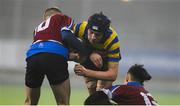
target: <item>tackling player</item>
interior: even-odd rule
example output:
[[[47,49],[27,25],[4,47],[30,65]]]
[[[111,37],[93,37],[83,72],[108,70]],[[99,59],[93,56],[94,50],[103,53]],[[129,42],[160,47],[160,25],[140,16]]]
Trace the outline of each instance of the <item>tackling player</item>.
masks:
[[[96,13],[89,17],[88,22],[85,21],[76,25],[73,29],[75,35],[81,39],[86,47],[87,47],[89,51],[88,52],[90,55],[85,62],[75,65],[74,70],[77,75],[85,76],[85,80],[89,93],[90,94],[91,94],[97,90],[95,89],[98,89],[111,86],[113,82],[116,78],[118,73],[119,61],[121,59],[120,50],[120,43],[118,39],[118,36],[116,32],[110,25],[111,22],[107,16],[105,16],[102,12],[100,13]]]

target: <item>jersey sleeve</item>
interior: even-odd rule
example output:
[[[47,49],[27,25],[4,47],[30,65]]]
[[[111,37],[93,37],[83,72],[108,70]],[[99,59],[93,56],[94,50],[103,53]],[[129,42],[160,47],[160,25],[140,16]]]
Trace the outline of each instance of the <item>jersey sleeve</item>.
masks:
[[[106,49],[107,49],[108,53],[108,57],[107,55],[108,59],[108,63],[110,64],[114,63],[118,63],[121,58],[120,49],[120,42],[118,38],[117,34],[111,27],[112,33],[111,34],[107,39],[104,44]]]
[[[87,29],[87,22],[85,21],[81,22],[83,23],[79,23],[75,25],[74,24],[73,31],[75,35],[76,36],[80,38],[81,39],[82,39]]]
[[[71,18],[65,15],[63,17],[63,22],[64,22],[62,27],[61,30],[61,31],[66,30],[70,30],[72,33],[72,31],[74,24],[74,20]]]

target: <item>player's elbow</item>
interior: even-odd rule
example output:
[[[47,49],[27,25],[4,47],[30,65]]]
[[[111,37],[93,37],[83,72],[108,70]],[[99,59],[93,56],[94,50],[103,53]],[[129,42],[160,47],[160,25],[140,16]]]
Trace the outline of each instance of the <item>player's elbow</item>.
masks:
[[[109,73],[109,80],[114,81],[117,79],[117,73]]]
[[[117,75],[113,75],[112,77],[112,81],[115,81],[117,79]]]
[[[110,80],[115,81],[117,79],[118,71],[118,64],[113,65],[115,64],[111,65],[110,64],[108,71],[107,69],[107,73],[109,76]]]

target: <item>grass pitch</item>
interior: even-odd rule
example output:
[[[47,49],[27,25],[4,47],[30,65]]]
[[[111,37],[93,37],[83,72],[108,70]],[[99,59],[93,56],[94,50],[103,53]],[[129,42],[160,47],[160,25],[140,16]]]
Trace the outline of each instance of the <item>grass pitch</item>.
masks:
[[[21,86],[0,86],[0,105],[23,105],[24,100],[25,96],[25,88]],[[158,104],[163,105],[180,105],[180,96],[179,94],[175,94],[164,92],[166,93],[151,92],[153,93],[151,93],[158,102]],[[70,104],[73,105],[83,105],[83,103],[85,99],[88,95],[88,93],[86,89],[72,89],[71,92],[71,97]],[[56,105],[55,100],[52,93],[51,89],[48,87],[42,87],[40,101],[39,100],[39,105]]]

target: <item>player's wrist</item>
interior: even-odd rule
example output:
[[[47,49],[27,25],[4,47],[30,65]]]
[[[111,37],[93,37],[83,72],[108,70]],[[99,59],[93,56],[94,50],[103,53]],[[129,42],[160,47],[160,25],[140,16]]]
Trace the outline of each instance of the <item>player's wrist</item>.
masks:
[[[88,76],[88,72],[89,70],[84,67],[84,76],[87,77]]]

